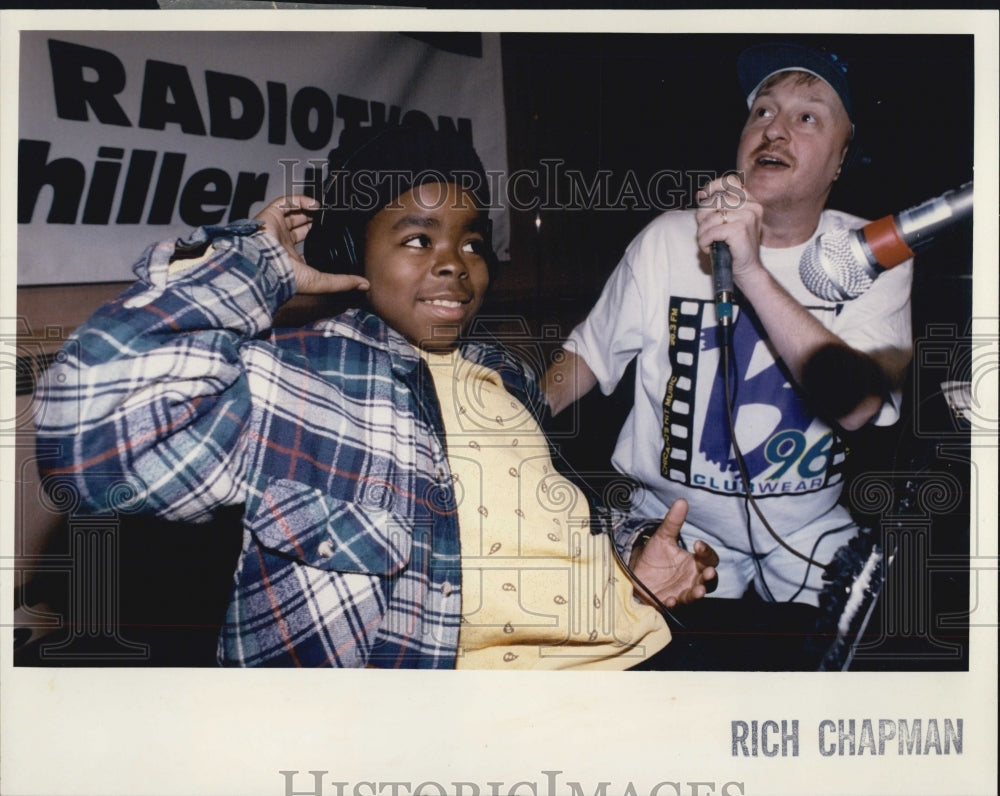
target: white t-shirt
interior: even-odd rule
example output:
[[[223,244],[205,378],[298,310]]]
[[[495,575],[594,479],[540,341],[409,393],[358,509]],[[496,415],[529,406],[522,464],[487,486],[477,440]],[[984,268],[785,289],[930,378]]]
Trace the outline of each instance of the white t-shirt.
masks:
[[[632,241],[586,320],[571,333],[565,347],[583,357],[606,395],[613,391],[631,359],[637,358],[634,405],[619,436],[612,460],[615,467],[640,484],[632,503],[637,514],[660,518],[675,499],[683,496],[691,505],[683,536],[750,553],[743,487],[731,446],[719,357],[710,259],[697,249],[694,211],[673,211],[656,218]],[[799,545],[825,531],[851,522],[847,511],[839,505],[845,446],[833,430],[808,410],[746,312],[734,307],[733,345],[736,437],[748,465],[751,489],[769,522],[785,538],[794,537]],[[883,273],[866,293],[848,302],[828,302],[809,293],[798,274],[799,260],[811,240],[793,248],[761,248],[761,260],[775,279],[822,323],[851,346],[875,356],[898,386],[911,354],[910,291],[912,260]],[[865,221],[838,211],[825,210],[815,234],[841,227],[859,228]],[[899,386],[873,422],[887,425],[899,418]],[[777,544],[752,515],[755,552],[768,552]]]

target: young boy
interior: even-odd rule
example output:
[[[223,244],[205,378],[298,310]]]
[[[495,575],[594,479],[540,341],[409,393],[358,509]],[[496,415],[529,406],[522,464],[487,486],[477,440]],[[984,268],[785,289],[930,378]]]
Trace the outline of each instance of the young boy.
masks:
[[[546,410],[535,376],[507,352],[460,337],[482,303],[495,259],[488,238],[489,192],[482,166],[471,147],[453,135],[391,127],[334,154],[322,204],[302,196],[278,199],[251,221],[196,230],[188,240],[155,244],[135,267],[139,282],[82,326],[40,388],[40,442],[59,442],[65,458],[49,473],[50,483],[72,483],[89,511],[144,510],[172,520],[204,521],[221,505],[244,505],[242,549],[217,654],[223,665],[527,668],[629,668],[665,646],[671,635],[659,611],[636,598],[607,534],[591,534],[599,519],[576,488],[556,472],[538,422]],[[637,576],[667,607],[702,597],[716,561],[709,547],[681,551],[676,540],[686,507],[678,502],[660,526],[632,522],[617,530],[616,541]],[[366,290],[370,310],[352,310],[302,329],[271,329],[273,314],[291,295],[356,289]],[[320,210],[306,247],[307,259],[338,274],[312,268],[296,252]]]

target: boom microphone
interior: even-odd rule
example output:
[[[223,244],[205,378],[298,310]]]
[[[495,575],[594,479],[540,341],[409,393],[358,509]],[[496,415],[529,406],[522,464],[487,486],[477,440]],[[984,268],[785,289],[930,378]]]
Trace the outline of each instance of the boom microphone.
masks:
[[[836,229],[822,234],[804,252],[799,265],[800,276],[807,289],[820,298],[833,301],[854,299],[867,291],[882,272],[913,257],[914,249],[930,243],[937,232],[963,219],[973,211],[973,185],[971,181],[959,187],[904,211],[875,220],[858,229]]]

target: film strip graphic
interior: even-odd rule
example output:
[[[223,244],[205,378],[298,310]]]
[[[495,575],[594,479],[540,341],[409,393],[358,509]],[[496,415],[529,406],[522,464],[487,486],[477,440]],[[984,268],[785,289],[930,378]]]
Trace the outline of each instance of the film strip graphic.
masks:
[[[845,440],[817,420],[797,391],[790,388],[787,375],[777,362],[766,363],[758,356],[765,339],[751,312],[736,308],[732,345],[734,407],[740,425],[752,429],[753,444],[743,443],[743,453],[751,479],[750,488],[759,496],[809,493],[844,481],[847,453]],[[746,488],[737,473],[729,430],[724,386],[718,368],[719,350],[716,344],[715,306],[711,301],[673,297],[669,309],[670,372],[662,399],[662,427],[661,475],[674,482],[722,494],[743,494]],[[770,432],[761,435],[761,422],[770,425]],[[768,407],[763,416],[759,407]]]
[[[688,299],[671,298],[669,315],[669,327],[671,374],[668,380],[662,403],[662,429],[663,447],[661,457],[661,474],[668,479],[685,484],[690,484],[692,456],[696,377],[701,349],[702,328],[707,302]]]

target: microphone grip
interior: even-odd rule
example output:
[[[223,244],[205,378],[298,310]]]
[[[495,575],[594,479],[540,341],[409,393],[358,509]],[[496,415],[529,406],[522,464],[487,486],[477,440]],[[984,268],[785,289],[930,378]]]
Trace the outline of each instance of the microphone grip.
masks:
[[[731,342],[733,314],[732,309],[732,297],[734,286],[731,251],[727,243],[720,241],[711,243],[712,274],[719,334],[721,345],[726,346]]]
[[[727,243],[720,241],[711,243],[712,271],[714,293],[717,301],[730,301],[734,288],[731,252]]]
[[[973,182],[967,182],[959,188],[947,192],[938,197],[896,214],[896,221],[900,231],[912,250],[930,241],[937,232],[945,228],[971,214],[973,209]]]
[[[956,189],[898,213],[869,223],[859,231],[858,241],[869,264],[875,270],[874,277],[883,269],[893,267],[914,256],[916,250],[932,242],[935,234],[971,214],[973,207],[973,183],[969,182]]]

